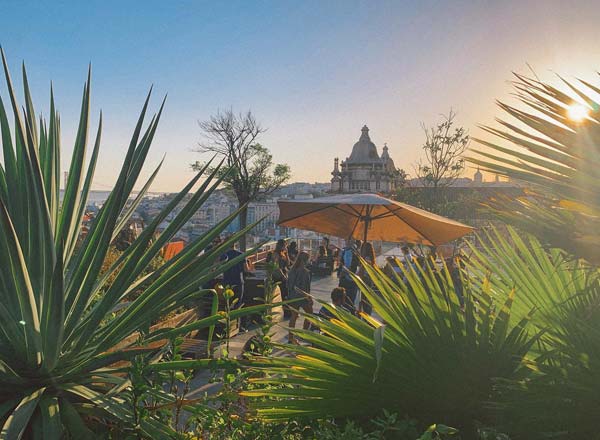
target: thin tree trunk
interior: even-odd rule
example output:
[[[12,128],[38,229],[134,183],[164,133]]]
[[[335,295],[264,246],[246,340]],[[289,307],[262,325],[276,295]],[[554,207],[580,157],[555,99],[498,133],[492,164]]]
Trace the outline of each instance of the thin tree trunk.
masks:
[[[247,206],[241,209],[239,213],[239,222],[240,230],[244,229],[247,225],[247,214],[248,216]],[[246,238],[246,234],[244,234],[241,238],[240,236],[239,247],[241,252],[245,252],[247,248]]]

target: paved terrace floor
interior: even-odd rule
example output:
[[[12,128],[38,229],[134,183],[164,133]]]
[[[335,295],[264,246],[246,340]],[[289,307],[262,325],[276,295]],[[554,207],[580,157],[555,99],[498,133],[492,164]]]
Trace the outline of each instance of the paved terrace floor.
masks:
[[[338,277],[334,274],[330,276],[313,278],[311,285],[311,293],[315,300],[314,305],[314,312],[317,313],[321,306],[317,301],[329,302],[332,289],[338,286]],[[207,371],[200,371],[194,378],[190,385],[190,391],[187,396],[188,399],[198,398],[206,394],[214,394],[221,388],[221,383],[210,383],[211,372]],[[256,330],[254,329],[247,332],[238,334],[230,339],[229,344],[229,357],[234,358],[240,357],[244,346],[249,339],[256,334]],[[272,340],[277,343],[287,342],[288,333],[287,328],[290,319],[285,319],[273,327]],[[300,316],[295,326],[301,329],[304,319]]]

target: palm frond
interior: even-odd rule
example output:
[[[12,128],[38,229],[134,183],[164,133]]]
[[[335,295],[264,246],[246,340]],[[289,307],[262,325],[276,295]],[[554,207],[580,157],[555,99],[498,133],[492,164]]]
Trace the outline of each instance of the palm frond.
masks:
[[[512,287],[502,291],[503,295],[492,295],[490,280],[464,280],[462,303],[448,268],[439,271],[429,264],[424,270],[413,269],[405,270],[406,283],[400,278],[391,279],[378,269],[367,267],[373,288],[357,279],[362,292],[372,303],[374,312],[385,324],[357,317],[331,306],[327,306],[335,317],[329,321],[306,317],[321,328],[321,334],[295,329],[298,336],[312,345],[307,347],[284,346],[296,355],[290,358],[262,359],[268,366],[254,369],[263,375],[255,380],[256,388],[243,393],[250,397],[259,417],[269,420],[281,421],[293,416],[310,417],[368,417],[384,409],[412,416],[422,421],[435,420],[455,426],[466,432],[473,429],[472,421],[490,422],[490,415],[485,408],[492,392],[494,378],[518,378],[523,360],[539,336],[538,332],[529,330],[527,318],[515,320],[512,316],[513,298],[521,293]],[[380,325],[385,325],[385,331],[378,330]]]
[[[522,110],[500,102],[500,108],[518,122],[498,121],[503,128],[483,127],[487,132],[509,144],[505,146],[496,142],[474,139],[484,147],[473,151],[474,156],[467,160],[485,170],[505,176],[529,189],[525,195],[515,200],[506,200],[502,198],[489,202],[489,207],[501,219],[533,233],[546,245],[563,249],[594,264],[600,263],[600,253],[596,252],[600,241],[597,231],[600,225],[600,107],[593,95],[600,90],[592,84],[584,81],[570,81],[559,78],[572,94],[565,93],[550,84],[516,74],[517,97],[527,109]],[[578,122],[569,117],[569,108],[574,105],[585,106],[589,111],[589,116]]]

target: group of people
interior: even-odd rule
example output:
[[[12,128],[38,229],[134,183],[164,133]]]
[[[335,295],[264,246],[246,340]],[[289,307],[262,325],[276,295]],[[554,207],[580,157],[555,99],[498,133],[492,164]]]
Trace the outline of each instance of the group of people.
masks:
[[[324,237],[313,260],[306,251],[299,251],[294,241],[287,245],[285,240],[279,240],[268,261],[275,265],[273,278],[280,283],[283,298],[290,301],[288,308],[290,315],[289,328],[295,328],[300,311],[309,314],[313,314],[314,303],[311,296],[311,284],[312,278],[311,265],[316,264],[324,257],[330,257],[339,259],[338,273],[339,285],[331,292],[331,301],[333,305],[355,314],[359,312],[370,314],[372,310],[370,302],[360,294],[358,286],[354,280],[352,274],[358,275],[367,285],[371,283],[366,268],[360,264],[360,256],[367,264],[376,265],[375,253],[373,243],[350,239],[341,251],[331,245],[328,238]],[[317,314],[326,319],[331,318],[331,312],[323,306]],[[308,329],[312,326],[308,320],[304,320],[303,328]],[[291,332],[289,336],[290,342],[295,343],[294,337]]]
[[[367,270],[368,266],[376,267],[376,258],[374,246],[371,242],[356,240],[351,238],[346,241],[346,246],[342,249],[338,269],[339,287],[344,288],[346,292],[348,305],[358,312],[362,312],[370,315],[372,312],[372,307],[368,299],[362,296],[359,288],[354,279],[353,275],[358,276],[367,286],[371,286],[372,282]],[[362,258],[365,264],[361,266],[359,256]]]
[[[307,314],[314,314],[314,305],[311,293],[312,272],[311,267],[326,257],[335,258],[338,262],[338,285],[331,293],[331,304],[354,314],[364,313],[370,315],[372,311],[371,303],[361,292],[355,280],[355,276],[368,286],[373,286],[367,266],[376,266],[376,256],[372,242],[349,239],[341,250],[331,245],[328,238],[324,236],[316,254],[311,256],[308,252],[299,249],[295,241],[288,243],[283,239],[278,240],[274,249],[267,257],[267,263],[271,264],[273,280],[279,284],[283,299],[289,301],[286,311],[290,315],[289,328],[295,328],[300,312]],[[223,284],[234,291],[237,307],[242,306],[244,294],[244,275],[249,269],[245,259],[239,259],[236,264],[229,266],[223,274]],[[409,246],[402,246],[402,260],[388,257],[384,271],[391,277],[394,273],[407,282],[405,276],[406,270],[402,270],[398,264],[404,265],[404,269],[416,268],[419,263],[419,257],[413,255]],[[457,294],[462,303],[462,294],[458,264],[450,264],[449,266]],[[220,256],[220,262],[233,261],[243,254],[235,248],[233,242],[228,250]],[[327,307],[322,307],[317,315],[328,320],[332,315]],[[206,251],[222,243],[218,237]],[[305,318],[303,328],[310,329],[311,323]],[[290,331],[289,340],[293,343],[297,342]],[[365,264],[360,264],[361,257]]]
[[[273,264],[273,280],[279,283],[283,299],[290,301],[287,309],[290,315],[289,328],[295,328],[300,310],[308,314],[313,314],[313,301],[310,295],[311,289],[312,274],[310,268],[321,257],[330,255],[333,251],[327,238],[325,236],[313,261],[309,253],[305,251],[299,251],[297,243],[293,241],[288,244],[282,239],[277,241],[274,251],[268,255],[267,262]],[[311,325],[308,320],[304,320],[303,329],[309,329]],[[297,342],[291,332],[288,339],[292,343]]]

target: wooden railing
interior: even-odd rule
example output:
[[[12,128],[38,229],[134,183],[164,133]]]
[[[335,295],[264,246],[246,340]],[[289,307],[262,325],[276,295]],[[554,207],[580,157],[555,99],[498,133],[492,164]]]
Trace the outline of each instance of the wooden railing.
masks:
[[[261,251],[257,251],[257,252],[252,254],[247,257],[248,264],[255,265],[256,263],[260,263],[265,261],[269,252],[272,252],[269,250],[265,250]]]

